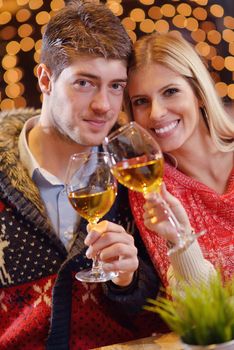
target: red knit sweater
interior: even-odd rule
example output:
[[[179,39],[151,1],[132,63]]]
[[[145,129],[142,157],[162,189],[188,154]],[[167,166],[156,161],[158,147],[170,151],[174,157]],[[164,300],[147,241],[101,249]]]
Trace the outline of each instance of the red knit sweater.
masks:
[[[188,213],[191,225],[197,233],[206,230],[206,234],[200,237],[198,240],[204,255],[205,259],[209,260],[216,268],[221,268],[225,280],[234,274],[234,170],[233,170],[225,193],[221,195],[194,179],[185,175],[176,169],[167,164],[165,167],[164,181],[169,192],[179,199]],[[167,254],[167,249],[165,240],[145,227],[143,221],[143,209],[144,199],[142,194],[131,191],[129,195],[133,213],[142,237],[153,262],[164,284],[167,285],[168,283],[166,274],[170,263]]]
[[[23,284],[25,285],[5,289],[0,292],[0,306],[1,312],[0,333],[1,335],[0,339],[1,349],[14,350],[18,349],[29,350],[45,350],[45,334],[47,334],[49,328],[52,300],[52,290],[55,280],[55,276],[50,276],[32,283]],[[110,303],[103,295],[101,285],[93,284],[83,284],[74,280],[73,287],[73,298],[72,317],[70,344],[70,349],[90,349],[99,345],[103,345],[134,338],[133,332],[120,325],[116,317],[116,321],[110,311]]]
[[[127,191],[120,185],[115,202],[105,219],[118,223],[124,227],[138,239],[139,268],[132,284],[125,288],[115,288],[111,283],[93,284],[83,284],[74,279],[74,274],[82,269],[90,266],[92,260],[86,259],[84,241],[87,223],[82,218],[76,230],[77,236],[71,249],[68,253],[51,225],[39,192],[37,188],[20,161],[18,147],[18,137],[26,120],[39,112],[32,110],[12,110],[0,115],[0,350],[86,350],[96,347],[129,340],[135,338],[149,335],[157,326],[157,322],[150,321],[151,315],[140,312],[147,297],[155,297],[159,286],[159,280],[142,246],[130,211]],[[128,315],[131,311],[135,316]],[[137,318],[139,313],[139,324]]]

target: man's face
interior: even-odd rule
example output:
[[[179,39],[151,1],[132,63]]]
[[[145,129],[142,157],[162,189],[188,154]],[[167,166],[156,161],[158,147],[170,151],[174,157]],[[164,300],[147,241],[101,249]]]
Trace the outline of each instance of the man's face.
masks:
[[[90,58],[90,56],[77,58],[71,65],[64,69],[55,81],[52,76],[50,83],[50,90],[47,96],[47,101],[45,114],[47,126],[55,128],[64,137],[76,143],[86,146],[92,146],[101,144],[103,140],[117,120],[122,104],[123,92],[126,85],[127,75],[125,62],[118,60],[107,60],[103,58]]]

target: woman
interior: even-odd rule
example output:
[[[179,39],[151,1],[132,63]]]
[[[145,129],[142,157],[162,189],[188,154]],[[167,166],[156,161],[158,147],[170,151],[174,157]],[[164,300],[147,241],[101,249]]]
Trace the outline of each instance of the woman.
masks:
[[[129,69],[129,76],[127,106],[136,122],[149,131],[161,147],[166,159],[164,179],[167,188],[162,189],[163,195],[176,212],[177,217],[189,234],[192,226],[196,234],[206,229],[206,233],[188,247],[167,257],[167,238],[174,244],[176,241],[176,232],[172,229],[167,232],[162,230],[162,221],[159,215],[158,203],[153,194],[147,198],[146,202],[140,193],[130,192],[132,209],[143,239],[149,251],[153,262],[166,286],[171,278],[172,283],[180,279],[201,281],[214,273],[214,267],[221,268],[224,279],[228,278],[234,273],[234,201],[233,140],[234,130],[232,118],[227,115],[216,92],[208,71],[198,55],[189,43],[180,36],[168,33],[163,35],[155,34],[141,38],[135,45],[134,52]],[[180,205],[179,200],[186,210],[189,220]],[[158,221],[152,220],[157,216]]]

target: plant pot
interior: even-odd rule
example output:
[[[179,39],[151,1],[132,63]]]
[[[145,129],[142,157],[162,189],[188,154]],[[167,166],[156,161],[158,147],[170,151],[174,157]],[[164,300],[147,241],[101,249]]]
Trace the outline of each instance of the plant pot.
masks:
[[[186,344],[182,342],[183,346],[183,350],[233,350],[234,348],[234,340],[231,340],[231,341],[223,343],[218,344],[204,345],[205,346],[199,345],[194,345]]]

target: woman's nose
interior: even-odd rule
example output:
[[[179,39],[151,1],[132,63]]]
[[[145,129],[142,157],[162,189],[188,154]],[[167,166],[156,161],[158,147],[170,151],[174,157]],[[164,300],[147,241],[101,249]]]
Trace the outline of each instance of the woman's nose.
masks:
[[[150,115],[150,119],[157,120],[158,120],[165,116],[167,109],[164,103],[161,101],[155,99],[152,101]]]

